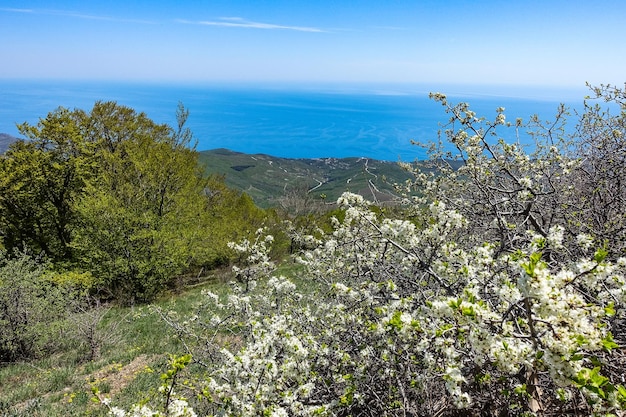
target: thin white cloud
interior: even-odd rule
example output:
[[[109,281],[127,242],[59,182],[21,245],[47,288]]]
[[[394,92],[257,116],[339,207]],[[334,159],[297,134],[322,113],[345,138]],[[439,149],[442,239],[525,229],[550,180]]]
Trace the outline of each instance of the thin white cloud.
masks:
[[[27,9],[5,8],[0,8],[0,11],[16,13],[26,13],[42,15],[59,16],[71,17],[81,19],[106,21],[128,23],[155,24],[156,22],[138,19],[130,19],[99,15],[94,15],[71,11],[59,10],[43,10]]]
[[[31,9],[10,8],[0,8],[0,11],[6,12],[23,13],[32,13],[35,12]]]
[[[196,21],[178,20],[178,22],[182,23],[224,27],[261,29],[270,30],[287,30],[305,32],[315,32],[317,33],[326,32],[326,30],[314,27],[294,26],[266,23],[251,21],[238,17],[222,17],[213,21]]]

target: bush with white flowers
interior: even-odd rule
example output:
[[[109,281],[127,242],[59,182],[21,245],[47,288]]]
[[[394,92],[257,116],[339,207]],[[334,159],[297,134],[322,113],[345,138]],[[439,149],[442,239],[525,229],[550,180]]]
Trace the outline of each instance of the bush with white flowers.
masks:
[[[543,253],[562,244],[561,228],[553,228],[547,238],[531,233],[527,247],[495,257],[495,245],[486,244],[466,249],[461,245],[468,222],[441,203],[431,203],[423,229],[408,221],[379,218],[359,195],[346,194],[339,200],[347,214],[331,234],[320,241],[318,247],[299,259],[307,268],[307,278],[319,284],[314,294],[300,292],[295,284],[283,277],[258,276],[258,286],[248,291],[238,284],[226,298],[207,293],[207,301],[220,309],[216,316],[186,322],[187,343],[196,361],[205,367],[205,377],[196,386],[207,415],[405,415],[431,415],[461,408],[476,410],[533,412],[580,407],[597,413],[619,410],[625,405],[626,394],[620,380],[609,379],[615,347],[610,325],[611,317],[622,313],[626,295],[624,275],[626,259],[608,263],[605,250],[589,251],[589,256],[572,265],[554,265],[543,259]]]
[[[446,134],[462,159],[462,166],[453,166],[448,159],[440,158],[436,175],[416,171],[416,181],[421,193],[412,206],[420,214],[419,222],[385,217],[359,195],[345,194],[337,201],[346,215],[334,221],[333,233],[308,239],[315,246],[297,258],[306,268],[297,282],[273,274],[267,255],[271,238],[258,235],[256,242],[231,245],[247,257],[238,273],[246,277],[224,296],[206,292],[206,305],[187,321],[170,321],[180,334],[196,365],[202,366],[202,377],[195,381],[195,412],[204,415],[249,416],[362,416],[453,415],[461,408],[469,415],[542,415],[548,412],[605,415],[625,412],[626,392],[623,377],[626,362],[621,345],[626,301],[626,261],[619,242],[603,228],[601,236],[587,213],[569,213],[580,190],[571,190],[571,174],[589,166],[552,144],[539,143],[533,156],[526,155],[520,145],[490,140],[491,131],[508,124],[501,108],[492,124],[478,118],[466,105],[449,106],[444,95],[434,95],[452,114],[451,121],[461,127]],[[604,190],[615,190],[615,186],[604,184]]]

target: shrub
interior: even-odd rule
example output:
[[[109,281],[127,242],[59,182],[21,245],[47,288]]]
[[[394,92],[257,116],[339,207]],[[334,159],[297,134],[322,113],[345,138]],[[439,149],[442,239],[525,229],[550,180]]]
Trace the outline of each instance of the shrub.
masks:
[[[495,257],[495,245],[482,245],[465,250],[451,238],[468,225],[462,217],[440,204],[432,204],[429,225],[420,231],[407,221],[384,219],[379,221],[359,196],[346,195],[341,202],[347,210],[346,219],[302,260],[308,267],[308,278],[323,284],[315,295],[301,293],[293,283],[279,276],[262,279],[253,293],[238,289],[223,299],[207,293],[208,301],[222,310],[208,321],[196,317],[182,326],[202,340],[192,352],[198,362],[206,365],[208,378],[202,383],[202,390],[217,410],[238,415],[252,415],[263,412],[290,415],[402,415],[407,412],[419,415],[431,415],[460,407],[493,412],[506,410],[531,411],[574,408],[581,393],[586,396],[589,409],[610,410],[626,400],[617,375],[610,379],[614,344],[608,321],[626,302],[624,287],[624,258],[616,265],[607,263],[601,250],[576,265],[551,266],[542,259],[541,251],[562,244],[555,229],[547,244],[540,235],[532,237],[530,245],[511,255]]]
[[[594,240],[597,245],[606,244],[611,259],[626,255],[625,243],[626,223],[626,172],[623,168],[626,161],[626,90],[607,86],[592,89],[595,100],[609,102],[608,109],[585,101],[585,110],[575,128],[567,128],[567,108],[560,106],[553,121],[544,121],[535,116],[525,125],[521,119],[508,122],[503,108],[498,108],[494,120],[476,116],[467,103],[451,104],[443,94],[431,94],[432,98],[443,106],[450,119],[441,133],[440,140],[429,145],[429,160],[420,166],[406,166],[415,173],[415,181],[407,186],[420,191],[422,198],[415,201],[423,204],[439,200],[460,213],[469,221],[471,235],[476,243],[485,240],[496,242],[498,252],[511,252],[529,242],[528,231],[547,237],[551,228],[557,225],[563,229],[564,246],[552,249],[546,256],[572,260],[584,255],[578,248],[577,239],[582,235]],[[516,141],[506,141],[501,137],[504,131],[515,137]],[[617,114],[610,113],[617,108]]]
[[[66,312],[67,297],[63,290],[46,279],[46,264],[23,253],[16,253],[11,258],[4,252],[0,252],[0,357],[2,361],[12,361],[18,359],[34,357],[55,348],[58,343],[62,320]]]

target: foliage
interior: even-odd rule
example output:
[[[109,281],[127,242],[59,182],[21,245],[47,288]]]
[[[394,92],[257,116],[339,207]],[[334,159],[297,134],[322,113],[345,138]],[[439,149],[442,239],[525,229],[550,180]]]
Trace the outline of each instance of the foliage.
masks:
[[[205,222],[200,230],[199,237],[202,241],[194,248],[201,253],[198,258],[198,264],[205,267],[218,266],[224,266],[230,263],[236,255],[228,246],[229,242],[239,239],[244,236],[250,236],[260,227],[267,222],[274,223],[266,211],[258,208],[247,194],[230,189],[224,184],[223,177],[211,176],[208,180],[207,187],[205,191],[208,200],[206,210]],[[210,231],[208,237],[201,231]]]
[[[81,197],[93,174],[93,166],[91,149],[81,134],[81,127],[75,113],[59,108],[40,121],[36,127],[26,123],[19,126],[20,132],[30,140],[13,142],[7,152],[0,157],[0,233],[4,246],[8,251],[29,249],[36,253],[43,252],[51,259],[56,261],[71,258],[71,232],[77,221],[74,205]]]
[[[176,127],[155,123],[144,114],[113,102],[97,102],[89,112],[59,108],[35,125],[24,123],[19,129],[29,140],[15,142],[0,159],[0,236],[3,245],[9,252],[16,248],[44,254],[59,272],[72,271],[77,277],[84,273],[90,274],[91,290],[101,296],[129,303],[153,300],[174,278],[188,272],[226,264],[233,253],[227,247],[227,241],[235,240],[260,226],[266,216],[248,197],[225,188],[222,177],[206,177],[199,163],[192,134],[185,126],[189,111],[179,104]]]
[[[205,207],[202,193],[205,183],[198,168],[195,151],[189,148],[191,137],[184,129],[187,113],[181,106],[178,113],[178,131],[174,132],[167,126],[155,124],[144,115],[114,104],[97,102],[90,115],[87,135],[97,145],[100,174],[76,209],[82,220],[82,227],[77,229],[73,246],[82,265],[100,279],[101,286],[126,302],[152,299],[172,277],[184,271],[193,257],[193,237],[197,234],[198,220]]]
[[[68,302],[68,294],[63,289],[46,279],[46,265],[23,253],[19,253],[9,258],[5,252],[0,252],[0,361],[13,361],[17,359],[31,358],[61,347],[58,342]]]

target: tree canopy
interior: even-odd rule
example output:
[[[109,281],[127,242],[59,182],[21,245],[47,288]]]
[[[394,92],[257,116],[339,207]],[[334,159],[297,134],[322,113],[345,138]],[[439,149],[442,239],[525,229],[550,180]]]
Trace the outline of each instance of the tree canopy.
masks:
[[[255,227],[262,217],[259,211],[250,218],[218,223],[216,216],[228,217],[237,212],[237,193],[225,188],[218,177],[207,178],[199,164],[192,133],[185,126],[189,111],[179,104],[176,127],[155,123],[144,114],[113,102],[97,102],[89,112],[58,108],[34,125],[23,123],[18,129],[28,140],[15,142],[0,159],[0,238],[7,253],[18,250],[45,255],[58,268],[75,268],[91,272],[96,279],[94,289],[126,301],[152,299],[174,277],[195,267],[214,264],[228,258],[227,238],[214,239],[212,235],[229,234],[221,230],[228,224],[233,227],[229,239]]]

